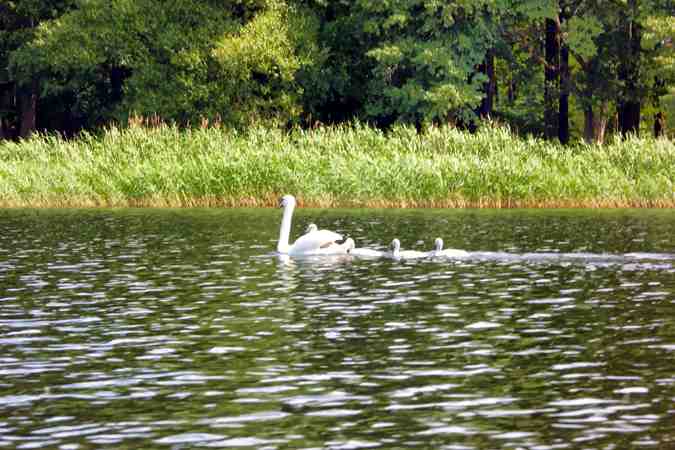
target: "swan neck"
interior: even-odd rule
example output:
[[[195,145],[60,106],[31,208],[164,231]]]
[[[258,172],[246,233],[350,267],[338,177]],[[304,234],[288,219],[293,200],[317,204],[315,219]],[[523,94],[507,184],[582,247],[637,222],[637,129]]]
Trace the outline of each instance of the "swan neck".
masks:
[[[283,215],[281,224],[279,237],[278,241],[277,250],[280,253],[288,253],[289,247],[289,241],[291,226],[292,217],[294,205],[290,204],[284,207]]]
[[[400,256],[400,244],[397,242],[393,242],[391,252],[393,257],[395,257],[395,258]]]

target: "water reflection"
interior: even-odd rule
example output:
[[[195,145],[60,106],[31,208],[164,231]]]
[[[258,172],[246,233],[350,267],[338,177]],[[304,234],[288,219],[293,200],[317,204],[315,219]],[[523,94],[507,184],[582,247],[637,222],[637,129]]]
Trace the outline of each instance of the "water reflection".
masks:
[[[673,422],[675,328],[672,242],[675,220],[670,212],[575,213],[455,212],[365,213],[358,211],[299,211],[297,227],[308,221],[335,223],[338,231],[355,237],[360,245],[375,247],[397,235],[420,250],[431,244],[415,237],[443,235],[449,246],[471,250],[470,257],[453,260],[367,260],[349,257],[288,259],[273,255],[279,211],[139,211],[1,211],[3,232],[0,243],[0,445],[10,448],[183,448],[205,447],[272,448],[606,448],[660,447],[674,439]]]

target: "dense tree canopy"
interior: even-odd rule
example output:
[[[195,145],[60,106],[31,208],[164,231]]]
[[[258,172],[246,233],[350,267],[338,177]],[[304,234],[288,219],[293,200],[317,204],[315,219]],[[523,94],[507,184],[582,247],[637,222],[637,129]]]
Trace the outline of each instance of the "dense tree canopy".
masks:
[[[154,116],[189,127],[213,121],[241,129],[257,123],[272,126],[311,126],[357,119],[385,127],[399,121],[418,125],[450,122],[471,129],[488,119],[500,120],[523,132],[539,133],[566,142],[572,137],[602,142],[606,130],[625,133],[652,130],[653,116],[669,117],[667,98],[672,98],[675,81],[673,38],[675,31],[675,3],[671,0],[450,0],[137,0],[0,0],[0,138],[23,137],[38,129],[70,134],[114,121],[124,122],[131,116]]]

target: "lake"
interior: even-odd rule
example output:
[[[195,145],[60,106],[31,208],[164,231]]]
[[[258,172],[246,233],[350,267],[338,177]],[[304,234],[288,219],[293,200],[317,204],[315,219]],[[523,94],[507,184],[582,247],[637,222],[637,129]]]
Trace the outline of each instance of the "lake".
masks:
[[[675,442],[675,212],[668,210],[323,210],[299,208],[295,213],[292,236],[297,237],[310,221],[354,238],[358,246],[382,249],[396,236],[406,249],[431,250],[434,237],[442,237],[447,247],[471,251],[468,259],[369,260],[340,257],[280,259],[274,253],[282,211],[273,209],[117,210],[0,210],[0,448],[117,449],[253,448],[264,449],[358,449],[362,448],[531,449],[672,448]]]

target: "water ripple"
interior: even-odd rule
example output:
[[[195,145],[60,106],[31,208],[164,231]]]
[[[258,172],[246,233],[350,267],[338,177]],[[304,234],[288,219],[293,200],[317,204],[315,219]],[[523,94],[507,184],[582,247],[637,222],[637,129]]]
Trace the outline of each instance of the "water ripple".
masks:
[[[445,236],[448,246],[470,250],[469,258],[409,260],[337,258],[277,258],[274,253],[279,212],[254,210],[148,211],[1,211],[0,256],[0,445],[9,448],[314,448],[337,449],[382,448],[615,448],[659,447],[673,441],[675,381],[672,357],[675,347],[674,250],[668,236],[675,235],[675,221],[671,212],[611,212],[599,213],[503,211],[298,211],[296,227],[310,221],[328,224],[366,246],[381,248],[396,235],[410,248],[428,251],[431,241],[423,236]]]

